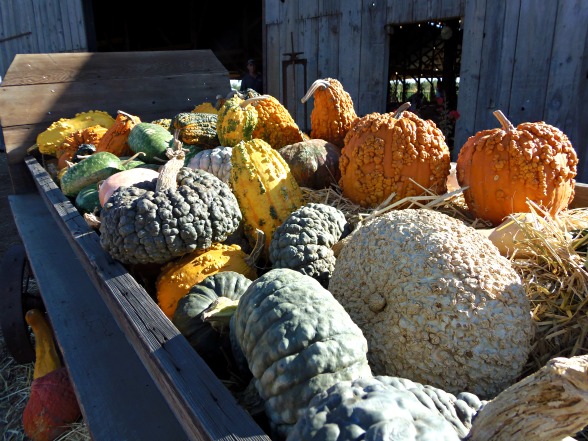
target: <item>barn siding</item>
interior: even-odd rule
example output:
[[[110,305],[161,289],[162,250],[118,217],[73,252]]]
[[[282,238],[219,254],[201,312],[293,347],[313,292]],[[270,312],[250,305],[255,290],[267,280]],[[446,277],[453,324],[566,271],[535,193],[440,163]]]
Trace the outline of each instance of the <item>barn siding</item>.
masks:
[[[588,72],[586,60],[588,56],[588,4],[587,0],[556,0],[548,2],[541,0],[420,0],[408,1],[386,0],[341,0],[300,0],[296,2],[265,0],[266,8],[265,22],[267,30],[282,37],[272,39],[285,45],[286,35],[296,34],[294,50],[304,52],[300,57],[308,59],[308,82],[327,77],[337,77],[351,96],[359,115],[375,111],[385,112],[389,40],[384,25],[461,17],[465,20],[458,109],[461,115],[456,127],[454,158],[465,141],[479,130],[496,127],[498,123],[492,112],[500,108],[515,125],[522,122],[543,120],[558,127],[568,135],[580,157],[578,181],[588,182],[588,129],[581,123],[586,120],[588,96]],[[280,49],[269,50],[269,39],[266,66],[267,92],[283,100],[281,63],[275,63],[270,59],[292,50],[289,42]],[[302,106],[293,107],[293,102],[300,97],[300,85],[288,84],[288,107],[302,127],[310,127],[309,116],[305,120]],[[308,116],[313,103],[308,100]]]
[[[0,0],[0,77],[4,77],[16,54],[38,53],[83,52],[88,51],[84,13],[82,0]]]

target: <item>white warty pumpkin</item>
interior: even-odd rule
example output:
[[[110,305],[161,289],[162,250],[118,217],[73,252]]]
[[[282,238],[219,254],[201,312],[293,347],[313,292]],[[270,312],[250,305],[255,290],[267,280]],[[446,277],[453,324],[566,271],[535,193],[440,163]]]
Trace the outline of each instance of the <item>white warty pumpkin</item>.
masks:
[[[230,147],[223,146],[204,150],[198,153],[188,162],[187,166],[193,169],[201,169],[211,173],[224,182],[228,184],[231,170],[231,162],[232,148]]]
[[[375,375],[399,376],[456,393],[466,390],[485,398],[493,397],[515,382],[527,362],[534,330],[529,303],[522,282],[510,263],[489,240],[461,221],[436,211],[424,209],[393,210],[369,221],[355,232],[338,256],[328,288],[363,331],[369,346],[368,359]]]

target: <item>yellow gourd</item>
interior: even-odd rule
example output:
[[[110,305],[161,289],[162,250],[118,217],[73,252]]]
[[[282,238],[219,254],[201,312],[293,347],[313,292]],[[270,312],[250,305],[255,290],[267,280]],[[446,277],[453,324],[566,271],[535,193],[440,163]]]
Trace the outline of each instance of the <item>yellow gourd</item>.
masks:
[[[35,361],[33,378],[37,379],[61,367],[61,361],[56,349],[53,338],[53,332],[43,312],[37,309],[30,309],[25,315],[25,319],[27,323],[31,328],[35,338]]]
[[[264,244],[263,232],[258,231],[258,240],[252,252],[248,256],[237,244],[229,245],[218,243],[214,244],[209,249],[196,251],[166,265],[162,269],[156,281],[157,303],[168,318],[172,318],[177,307],[178,301],[196,284],[213,274],[223,271],[232,271],[242,274],[252,280],[257,279],[257,271],[255,264],[258,259]]]

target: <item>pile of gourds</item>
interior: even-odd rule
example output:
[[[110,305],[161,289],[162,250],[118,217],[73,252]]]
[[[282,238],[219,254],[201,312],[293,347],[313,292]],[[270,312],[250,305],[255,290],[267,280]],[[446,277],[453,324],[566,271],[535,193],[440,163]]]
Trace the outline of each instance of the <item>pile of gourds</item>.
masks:
[[[300,130],[287,110],[275,97],[250,93],[248,97],[236,93],[217,106],[205,102],[194,109],[147,123],[121,110],[115,119],[101,111],[88,111],[53,124],[36,141],[42,154],[57,156],[58,185],[82,212],[99,218],[97,230],[104,250],[125,265],[157,265],[154,297],[161,308],[219,376],[227,375],[226,354],[230,351],[229,378],[253,379],[276,439],[323,439],[321,433],[342,433],[338,439],[357,439],[364,432],[379,440],[399,430],[439,434],[438,440],[464,438],[484,401],[514,382],[530,349],[532,326],[520,281],[511,269],[482,276],[478,284],[473,256],[483,256],[485,264],[510,265],[487,238],[476,239],[455,220],[422,218],[421,213],[390,214],[362,227],[360,234],[350,235],[353,227],[338,207],[305,201],[303,189],[332,188],[348,201],[366,210],[428,192],[446,194],[451,155],[442,133],[431,120],[423,120],[404,105],[393,113],[357,115],[351,98],[337,79],[328,78],[315,81],[302,101],[314,98],[310,136]],[[528,200],[542,207],[554,217],[573,200],[578,158],[568,138],[557,128],[542,122],[513,125],[498,111],[501,128],[484,130],[469,138],[457,157],[457,179],[472,216],[497,226],[510,214],[529,211]],[[431,292],[433,314],[455,340],[445,349],[456,356],[441,372],[417,366],[449,358],[435,349],[443,337],[417,317],[426,302],[418,295]],[[366,397],[364,415],[353,424],[324,412],[348,412],[350,388]],[[492,354],[484,352],[483,343],[501,330],[490,327],[497,310],[513,337],[503,338]],[[441,264],[457,282],[440,283],[411,275]],[[407,332],[387,333],[380,311],[392,311],[400,305],[410,309],[412,320],[403,320],[401,308],[386,318]],[[464,238],[465,245],[449,259],[438,260],[434,254],[453,238]],[[332,247],[349,236],[349,251],[336,255]],[[390,415],[380,413],[372,401],[391,405]],[[429,386],[396,378],[410,373],[412,381],[425,381]],[[453,289],[459,294],[450,299],[442,296]],[[483,376],[472,372],[484,362]],[[402,245],[390,244],[386,238],[393,236]],[[425,245],[412,250],[415,240]],[[396,266],[388,275],[381,269]]]

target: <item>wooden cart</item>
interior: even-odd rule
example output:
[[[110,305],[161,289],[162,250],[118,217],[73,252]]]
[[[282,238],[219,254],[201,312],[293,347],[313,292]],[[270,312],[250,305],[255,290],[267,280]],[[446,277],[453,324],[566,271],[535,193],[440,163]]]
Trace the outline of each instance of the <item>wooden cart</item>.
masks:
[[[11,250],[4,258],[0,274],[0,301],[20,296],[23,273],[23,258],[29,264],[36,280],[77,394],[85,420],[94,440],[265,440],[270,439],[257,422],[243,409],[162,312],[142,286],[100,247],[99,238],[49,176],[39,158],[27,153],[39,134],[57,119],[88,110],[104,110],[115,116],[117,109],[138,115],[145,121],[171,116],[206,101],[214,102],[218,94],[225,95],[230,89],[228,73],[210,51],[175,51],[171,52],[47,54],[18,55],[10,67],[0,88],[0,116],[4,134],[13,189],[9,202],[24,248]],[[4,310],[11,320],[2,327],[24,333],[24,310]],[[578,183],[573,206],[588,206],[588,185]],[[25,359],[28,342],[12,350]]]
[[[76,392],[85,421],[94,440],[270,440],[266,434],[207,366],[142,287],[121,264],[102,251],[98,236],[54,183],[42,164],[43,159],[27,153],[37,136],[55,120],[89,110],[103,110],[115,116],[118,109],[138,115],[145,121],[171,117],[204,101],[215,102],[217,94],[226,95],[230,90],[229,74],[210,50],[163,52],[38,54],[17,55],[4,78],[0,90],[0,113],[13,189],[9,203],[24,249],[11,249],[4,258],[0,274],[0,300],[7,306],[21,294],[23,257],[31,268]],[[24,310],[4,310],[3,330],[24,332]],[[14,348],[18,356],[27,357],[27,341]]]

